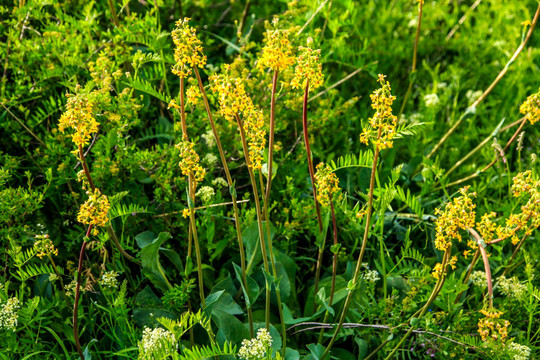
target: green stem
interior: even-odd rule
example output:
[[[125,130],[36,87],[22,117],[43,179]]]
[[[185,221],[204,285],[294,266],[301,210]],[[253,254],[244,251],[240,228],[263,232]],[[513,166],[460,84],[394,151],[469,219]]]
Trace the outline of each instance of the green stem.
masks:
[[[202,270],[201,254],[196,226],[195,211],[190,204],[190,219],[191,227],[193,230],[193,237],[196,255],[197,267],[198,273],[199,289],[199,293],[201,301],[202,307],[204,308],[206,307],[204,291],[204,284]],[[191,202],[194,203],[196,197],[192,196]],[[192,189],[190,194],[194,194],[194,189]],[[193,186],[191,183],[190,185],[192,188]]]
[[[237,114],[235,117],[239,128],[244,154],[253,191],[256,207],[259,236],[264,267],[267,274],[270,273],[266,248],[264,237],[264,232],[263,228],[261,207],[255,177],[249,156],[248,146],[242,122]],[[266,328],[270,331],[270,288],[265,275],[266,293],[265,320]]]
[[[270,119],[269,145],[268,156],[268,167],[267,165],[268,173],[267,185],[266,190],[265,201],[268,202],[271,190],[272,180],[273,153],[274,141],[275,117],[276,90],[277,86],[277,81],[279,72],[275,69],[274,72],[272,82],[271,98]]]
[[[81,273],[82,273],[83,261],[85,250],[87,244],[87,240],[90,235],[90,233],[93,225],[89,224],[83,243],[81,247],[79,256],[78,265],[77,279],[76,284],[74,305],[73,312],[73,331],[76,348],[81,360],[85,360],[85,358],[81,347],[78,329],[78,312],[80,295]]]
[[[358,279],[363,258],[369,236],[371,225],[371,219],[373,207],[373,195],[375,183],[375,176],[377,169],[377,165],[380,151],[378,145],[375,145],[375,149],[373,162],[370,179],[370,187],[369,187],[366,221],[361,249],[357,262],[355,272],[352,281],[352,289],[349,289],[338,325],[326,349],[321,358],[323,360],[327,357],[341,329],[345,319]],[[379,128],[377,139],[380,139],[382,129]]]
[[[319,203],[317,199],[317,193],[313,163],[310,146],[309,139],[307,115],[307,111],[309,88],[309,79],[306,83],[303,100],[303,114],[302,118],[303,122],[303,133],[308,165],[308,169],[312,185],[312,189],[319,228],[319,233],[321,234],[323,230],[323,226]],[[324,248],[324,242],[319,249],[316,267],[313,305],[314,313],[316,310],[316,295],[318,291]]]
[[[445,254],[442,266],[443,266],[444,272],[440,277],[437,282],[434,288],[430,297],[422,309],[418,317],[418,318],[422,318],[428,309],[431,304],[435,299],[441,289],[445,279],[446,273],[446,268],[450,252],[450,248],[445,251]],[[397,345],[396,345],[392,351],[384,360],[390,360],[398,350],[400,347],[410,335],[414,329],[414,326],[411,326],[405,335],[401,339]]]
[[[269,214],[267,201],[263,201],[263,212],[266,226],[268,243],[269,254],[274,280],[278,278],[275,262],[275,257],[273,251],[272,238],[271,236]],[[281,331],[282,339],[282,354],[285,355],[286,347],[286,329],[284,320],[282,304],[279,285],[275,282],[276,296],[278,305],[278,309],[280,320],[282,327]],[[259,171],[259,181],[262,194],[265,188],[264,187],[262,171]]]
[[[237,237],[241,260],[242,280],[246,289],[247,289],[246,260],[244,247],[242,238],[241,223],[237,202],[236,189],[229,170],[218,132],[215,125],[210,108],[207,96],[199,72],[195,66],[194,70],[203,99],[204,104],[220,156],[220,157],[229,187],[229,192],[231,196],[233,207]],[[248,299],[246,299],[246,304],[248,315],[248,320],[251,332],[253,337],[253,326],[252,309],[247,304]]]

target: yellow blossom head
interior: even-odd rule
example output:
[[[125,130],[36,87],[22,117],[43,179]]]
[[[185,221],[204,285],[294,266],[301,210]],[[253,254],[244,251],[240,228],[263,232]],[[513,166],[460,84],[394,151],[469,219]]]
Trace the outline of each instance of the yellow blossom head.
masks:
[[[369,128],[365,129],[360,136],[360,141],[367,145],[370,139],[381,149],[389,148],[393,148],[393,139],[396,134],[397,117],[392,112],[392,105],[396,97],[391,94],[391,90],[390,83],[385,80],[385,75],[379,74],[378,77],[378,82],[380,83],[381,87],[373,92],[370,96],[372,104],[371,105],[375,112],[372,118],[369,119]]]
[[[210,76],[211,89],[217,96],[220,107],[218,112],[229,121],[234,121],[236,115],[241,116],[252,111],[254,107],[253,103],[250,97],[247,95],[243,81],[240,79],[229,76],[229,66],[226,66],[224,74]]]
[[[308,47],[299,46],[298,50],[299,54],[297,58],[297,65],[295,68],[295,73],[290,85],[295,89],[300,88],[305,88],[307,83],[309,82],[309,89],[316,89],[323,85],[323,79],[322,66],[320,62],[320,58],[321,50],[313,50],[310,46],[312,39],[308,38]]]
[[[110,208],[110,204],[108,199],[106,195],[101,194],[100,190],[96,188],[94,191],[86,191],[89,196],[87,201],[81,205],[78,215],[77,220],[82,223],[88,225],[94,226],[93,233],[95,235],[97,235],[98,231],[96,227],[102,227],[106,225],[108,221],[107,215]]]
[[[526,100],[520,107],[520,112],[525,115],[528,121],[533,124],[540,120],[540,91],[529,96]]]
[[[36,254],[40,259],[46,256],[54,255],[57,256],[58,254],[58,249],[56,249],[51,239],[50,239],[48,234],[44,234],[46,235],[37,235],[35,236],[36,240],[34,244],[34,246],[37,252]]]
[[[83,146],[89,143],[92,134],[98,131],[98,123],[94,117],[93,102],[87,94],[75,94],[77,95],[70,94],[66,95],[68,98],[66,106],[66,110],[61,116],[59,122],[59,130],[63,133],[67,127],[74,130],[74,132],[71,136],[74,143],[78,146]]]
[[[319,163],[316,168],[315,178],[316,182],[317,192],[317,199],[322,206],[329,206],[331,202],[337,194],[340,199],[341,195],[339,184],[339,179],[327,164]]]
[[[289,41],[290,31],[285,29],[278,29],[278,19],[274,18],[272,22],[272,27],[267,30],[264,35],[264,40],[265,45],[263,48],[257,65],[259,69],[265,69],[269,68],[275,71],[282,71],[294,64],[294,58],[292,52],[292,47]]]
[[[479,310],[485,317],[480,319],[478,323],[478,331],[483,341],[487,341],[489,339],[504,343],[508,336],[508,327],[510,326],[510,322],[508,320],[500,319],[500,316],[504,313],[493,308],[486,310]]]
[[[179,165],[183,174],[187,176],[191,175],[196,183],[201,182],[204,178],[206,172],[204,168],[200,165],[200,159],[194,148],[194,144],[187,140],[184,140],[175,146],[180,149],[180,157],[181,159]]]
[[[172,32],[173,41],[175,45],[174,57],[176,62],[172,67],[172,72],[181,78],[185,78],[191,74],[191,68],[196,67],[203,68],[207,59],[203,52],[202,42],[197,37],[195,28],[188,25],[190,18],[185,18],[177,21],[176,23],[176,27]]]
[[[259,110],[254,108],[244,116],[244,128],[246,135],[246,139],[248,143],[250,163],[249,166],[254,169],[261,169],[262,165],[263,157],[262,153],[266,145],[266,132],[264,128],[264,118],[262,110]]]
[[[475,227],[475,209],[476,205],[472,202],[472,198],[476,196],[476,193],[469,193],[468,187],[465,187],[460,190],[461,196],[454,198],[452,202],[447,203],[444,210],[437,209],[435,213],[439,215],[436,221],[435,247],[439,250],[444,251],[450,248],[454,239],[461,243],[462,237],[459,231]]]

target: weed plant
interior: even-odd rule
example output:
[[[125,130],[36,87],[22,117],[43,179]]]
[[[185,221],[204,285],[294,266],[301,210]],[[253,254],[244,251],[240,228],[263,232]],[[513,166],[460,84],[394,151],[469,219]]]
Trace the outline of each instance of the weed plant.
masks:
[[[537,158],[540,114],[540,51],[537,24],[540,13],[539,1],[303,0],[293,2],[211,1],[69,1],[9,0],[0,9],[0,359],[113,359],[428,359],[536,359],[540,354],[540,302],[539,277],[540,176]]]

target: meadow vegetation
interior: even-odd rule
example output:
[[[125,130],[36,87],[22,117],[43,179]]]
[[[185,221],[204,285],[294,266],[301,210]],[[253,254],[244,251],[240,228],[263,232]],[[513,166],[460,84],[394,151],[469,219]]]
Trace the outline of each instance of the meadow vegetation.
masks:
[[[128,0],[88,1],[8,0],[0,9],[0,359],[312,359],[535,359],[540,353],[540,275],[539,271],[540,177],[537,155],[540,142],[540,68],[539,1],[463,0],[308,0],[288,1]]]

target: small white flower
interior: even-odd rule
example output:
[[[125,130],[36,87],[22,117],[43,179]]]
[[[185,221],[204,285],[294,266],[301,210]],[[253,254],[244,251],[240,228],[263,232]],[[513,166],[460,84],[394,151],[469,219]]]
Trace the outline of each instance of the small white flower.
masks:
[[[267,352],[270,348],[272,344],[272,339],[267,329],[265,328],[260,328],[257,333],[257,338],[249,340],[245,339],[242,342],[242,346],[240,349],[238,354],[240,358],[247,360],[260,360],[265,357]]]
[[[439,105],[440,101],[439,96],[438,98],[437,94],[426,94],[424,97],[425,106],[429,108],[435,107]]]
[[[151,329],[146,326],[143,331],[143,335],[142,340],[138,342],[139,354],[138,360],[154,360],[158,354],[172,356],[172,354],[176,353],[178,349],[178,343],[173,333],[167,330],[160,328]]]
[[[227,182],[224,178],[220,177],[216,178],[212,181],[212,185],[220,187],[228,187],[228,183]]]
[[[475,271],[471,274],[470,279],[473,285],[480,287],[481,289],[485,289],[487,286],[487,278],[485,272],[481,271]]]
[[[213,148],[216,144],[214,136],[212,131],[210,130],[206,133],[201,135],[201,136],[204,140],[209,148]]]
[[[103,274],[99,282],[101,286],[106,287],[114,288],[118,287],[118,282],[117,277],[120,275],[115,271],[108,271]]]
[[[0,305],[0,330],[4,328],[5,329],[15,332],[18,321],[18,314],[16,310],[20,308],[20,304],[18,298],[15,297],[8,299],[5,303]]]
[[[218,157],[215,155],[211,153],[207,153],[203,159],[203,161],[204,163],[210,166],[214,166],[216,165],[218,161]]]
[[[519,300],[524,300],[527,292],[527,288],[526,285],[520,283],[517,277],[513,277],[508,279],[504,276],[499,276],[496,286],[502,294],[506,295],[506,296],[515,298]]]
[[[208,203],[212,200],[215,195],[215,191],[212,187],[208,186],[203,186],[199,188],[199,189],[196,193],[196,197],[199,197],[202,201],[204,203]]]
[[[510,342],[507,346],[507,350],[513,360],[527,360],[530,358],[530,354],[531,350],[529,347],[514,342]]]

